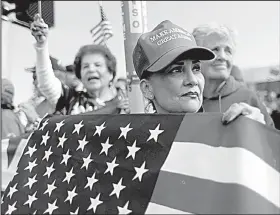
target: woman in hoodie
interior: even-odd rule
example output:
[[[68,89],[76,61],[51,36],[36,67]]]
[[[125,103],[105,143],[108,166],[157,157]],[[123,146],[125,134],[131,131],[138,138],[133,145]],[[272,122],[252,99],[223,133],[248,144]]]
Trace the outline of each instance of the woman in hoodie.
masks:
[[[202,62],[201,69],[205,79],[205,88],[203,94],[204,98],[203,107],[206,112],[225,112],[232,104],[237,103],[243,105],[249,105],[258,108],[264,116],[267,125],[274,126],[273,122],[264,105],[260,101],[256,93],[247,88],[245,84],[235,79],[231,74],[233,67],[233,60],[236,49],[236,42],[235,37],[236,33],[224,25],[213,24],[200,26],[194,29],[192,33],[198,45],[212,50],[216,56],[213,60]]]
[[[166,114],[167,113],[194,113],[203,111],[202,107],[203,97],[203,92],[205,81],[201,69],[201,61],[206,61],[214,59],[215,55],[209,49],[197,46],[194,38],[189,32],[167,20],[157,25],[152,31],[142,34],[139,38],[136,46],[133,52],[133,61],[135,70],[140,80],[140,88],[144,96],[150,103],[156,113]],[[235,119],[238,115],[244,115],[259,122],[264,123],[263,115],[259,112],[257,108],[251,107],[245,104],[238,104],[234,103],[224,114],[222,120],[224,123],[228,123]]]

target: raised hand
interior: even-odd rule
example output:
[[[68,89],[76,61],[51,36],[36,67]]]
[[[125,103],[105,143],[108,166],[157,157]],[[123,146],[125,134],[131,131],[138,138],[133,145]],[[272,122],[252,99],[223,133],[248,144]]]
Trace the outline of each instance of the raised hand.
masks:
[[[44,21],[39,14],[37,14],[34,16],[34,20],[31,24],[31,32],[35,39],[36,39],[37,43],[37,44],[42,45],[46,43],[48,35],[49,30],[48,26]]]

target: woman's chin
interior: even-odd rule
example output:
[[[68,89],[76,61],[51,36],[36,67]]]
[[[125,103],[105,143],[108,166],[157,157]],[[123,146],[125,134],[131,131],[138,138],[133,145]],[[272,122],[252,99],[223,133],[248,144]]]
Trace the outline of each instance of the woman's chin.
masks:
[[[87,91],[97,91],[101,88],[100,84],[88,84],[86,87]]]
[[[198,102],[192,101],[194,102],[189,102],[189,103],[183,106],[183,112],[186,113],[194,113],[198,112],[201,106]]]

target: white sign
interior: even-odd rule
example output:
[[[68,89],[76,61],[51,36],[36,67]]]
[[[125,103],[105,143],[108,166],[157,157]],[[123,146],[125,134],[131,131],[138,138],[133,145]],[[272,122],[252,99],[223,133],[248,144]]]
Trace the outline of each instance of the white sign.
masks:
[[[129,14],[130,28],[130,32],[133,33],[143,33],[143,27],[142,10],[142,5],[141,1],[129,1]]]

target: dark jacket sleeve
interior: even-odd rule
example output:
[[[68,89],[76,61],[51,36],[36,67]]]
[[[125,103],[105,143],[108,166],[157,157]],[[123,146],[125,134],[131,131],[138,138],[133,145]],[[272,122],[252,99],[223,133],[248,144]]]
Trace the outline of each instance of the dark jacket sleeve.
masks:
[[[62,84],[62,94],[57,103],[56,107],[55,112],[54,114],[59,115],[67,115],[69,111],[70,107],[71,101],[75,96],[75,90],[67,86]]]
[[[271,117],[267,111],[266,108],[259,99],[255,93],[253,93],[251,99],[251,105],[260,109],[261,112],[264,116],[264,120],[265,118],[266,125],[268,125],[272,127],[274,127],[274,123]]]

